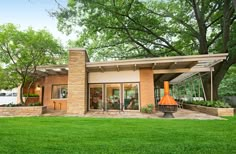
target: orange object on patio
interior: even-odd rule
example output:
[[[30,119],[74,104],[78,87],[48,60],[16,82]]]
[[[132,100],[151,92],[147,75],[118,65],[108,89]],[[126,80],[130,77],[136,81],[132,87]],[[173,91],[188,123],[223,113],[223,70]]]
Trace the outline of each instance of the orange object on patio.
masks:
[[[164,81],[164,95],[158,104],[159,110],[163,112],[164,113],[163,117],[166,118],[174,118],[173,114],[172,113],[177,111],[177,105],[178,105],[176,101],[170,96],[169,91],[169,83],[168,81]]]
[[[164,95],[158,104],[159,105],[178,105],[177,102],[173,99],[174,98],[170,96],[169,91],[169,82],[168,81],[164,81]]]

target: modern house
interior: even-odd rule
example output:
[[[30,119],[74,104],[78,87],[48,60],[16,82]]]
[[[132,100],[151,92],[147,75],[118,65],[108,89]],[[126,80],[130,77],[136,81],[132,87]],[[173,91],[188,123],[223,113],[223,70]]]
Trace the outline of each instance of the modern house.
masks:
[[[135,59],[100,62],[90,62],[85,49],[77,48],[69,49],[69,61],[68,65],[48,66],[41,66],[37,68],[37,74],[40,78],[31,89],[31,93],[39,94],[39,100],[50,109],[63,110],[70,114],[83,114],[91,110],[100,111],[125,111],[129,112],[134,111],[139,111],[140,109],[148,104],[155,104],[154,88],[157,86],[162,87],[163,85],[163,81],[170,81],[171,84],[177,83],[182,81],[189,77],[202,72],[208,72],[212,74],[215,65],[223,61],[227,56],[227,54],[213,54],[205,55],[183,56],[152,58]],[[213,84],[211,84],[212,88],[213,90]]]

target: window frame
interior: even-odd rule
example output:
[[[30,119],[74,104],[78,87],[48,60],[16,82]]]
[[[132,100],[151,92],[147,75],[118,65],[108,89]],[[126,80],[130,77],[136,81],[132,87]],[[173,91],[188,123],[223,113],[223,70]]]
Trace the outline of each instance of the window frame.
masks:
[[[88,111],[110,111],[106,109],[105,94],[106,96],[106,85],[109,84],[120,84],[120,111],[128,111],[130,112],[135,111],[133,112],[137,111],[140,111],[141,107],[140,104],[141,106],[141,102],[140,100],[141,96],[140,89],[140,82],[106,82],[102,83],[88,83]],[[138,88],[138,109],[136,110],[131,110],[125,109],[124,102],[124,84],[130,84],[128,83],[133,84],[137,84]],[[102,96],[103,96],[102,100],[104,108],[102,109],[91,109],[90,106],[90,85],[102,85],[102,94],[103,92]]]
[[[51,89],[51,99],[54,100],[66,100],[68,97],[68,88],[68,84],[52,84]],[[62,86],[65,85],[67,86],[67,96],[66,94],[67,97],[65,98],[53,98],[53,87],[56,86]],[[60,89],[61,91],[61,88]]]

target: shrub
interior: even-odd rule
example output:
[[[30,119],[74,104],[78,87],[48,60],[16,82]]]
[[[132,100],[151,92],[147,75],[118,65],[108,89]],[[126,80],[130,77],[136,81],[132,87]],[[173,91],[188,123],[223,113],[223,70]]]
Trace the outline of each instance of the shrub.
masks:
[[[24,104],[20,103],[16,104],[11,103],[3,105],[6,107],[13,107],[24,106]]]
[[[27,105],[29,106],[41,106],[41,102],[34,102],[36,103],[31,103]]]
[[[231,106],[229,104],[222,101],[218,101],[220,100],[216,101],[194,101],[189,103],[191,104],[198,105],[210,107],[223,108],[230,108]]]
[[[153,113],[154,105],[152,104],[148,104],[147,107],[142,107],[141,110],[142,113],[149,113],[149,114]]]
[[[37,94],[30,93],[28,94],[24,94],[24,97],[39,97],[39,95]]]

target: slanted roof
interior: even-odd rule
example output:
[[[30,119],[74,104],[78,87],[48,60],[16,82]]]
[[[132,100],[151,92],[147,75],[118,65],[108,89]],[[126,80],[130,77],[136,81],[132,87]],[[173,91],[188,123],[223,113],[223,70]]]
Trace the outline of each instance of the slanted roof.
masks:
[[[197,65],[202,68],[209,66],[222,61],[222,60],[226,59],[227,54],[223,53],[225,54],[211,54],[203,55],[183,56],[162,57],[154,58],[133,59],[125,60],[112,61],[100,62],[88,62],[86,63],[86,67],[88,72],[109,71],[135,70],[141,68],[151,68],[157,71],[154,71],[155,74],[168,73],[168,70],[166,73],[165,70],[168,69],[171,71],[174,69],[178,69],[187,68],[185,69],[191,68],[196,65]],[[183,71],[179,71],[181,72],[185,71],[184,69]]]
[[[174,83],[180,82],[193,75],[200,72],[209,72],[212,68],[215,65],[226,59],[227,53],[222,53],[224,54],[214,54],[200,55],[182,56],[164,57],[152,58],[134,59],[114,61],[98,62],[88,62],[86,63],[86,67],[88,72],[100,72],[113,71],[132,70],[136,71],[134,70],[145,68],[152,68],[155,75],[154,78],[159,81],[171,81],[172,85]]]
[[[166,57],[150,58],[135,59],[123,60],[112,61],[100,62],[86,62],[86,68],[87,72],[99,72],[116,71],[133,70],[133,71],[144,68],[152,68],[155,75],[155,80],[163,81],[167,80],[172,82],[170,83],[175,83],[180,82],[188,77],[200,72],[207,72],[211,71],[212,67],[217,64],[226,59],[227,53],[223,53],[221,54],[211,54],[203,55],[181,56]],[[42,76],[58,74],[68,74],[68,65],[52,65],[50,66],[41,66],[37,68],[37,74]]]

